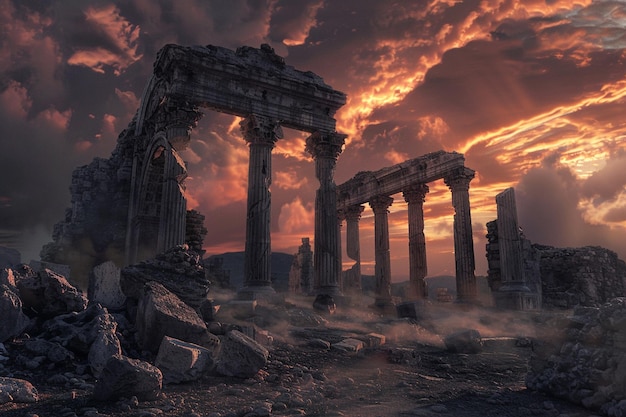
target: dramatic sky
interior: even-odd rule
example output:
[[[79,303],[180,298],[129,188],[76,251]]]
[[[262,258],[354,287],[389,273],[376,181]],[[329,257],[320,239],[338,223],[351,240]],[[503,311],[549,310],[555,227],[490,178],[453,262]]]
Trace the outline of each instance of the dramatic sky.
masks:
[[[157,51],[166,43],[216,45],[231,48],[268,43],[294,67],[315,72],[336,89],[346,93],[349,101],[337,114],[338,130],[349,135],[337,165],[337,184],[364,170],[375,170],[437,150],[460,151],[477,174],[470,188],[477,275],[486,275],[485,223],[495,218],[495,194],[511,186],[516,188],[519,222],[532,242],[561,246],[601,245],[613,250],[626,260],[626,3],[621,0],[412,0],[190,0],[66,1],[0,0],[0,245],[18,247],[26,261],[36,256],[69,205],[71,170],[98,157],[109,157],[118,136],[136,112]],[[188,203],[206,215],[208,254],[243,250],[248,151],[233,117],[206,111],[183,158],[189,163]],[[272,217],[272,249],[293,254],[303,236],[313,237],[313,203],[317,183],[311,158],[304,151],[304,133],[289,130],[273,152]],[[425,210],[429,275],[454,274],[451,195],[442,182],[434,182],[426,199]],[[390,209],[392,272],[396,281],[408,275],[407,205],[399,194]],[[368,206],[361,222],[361,247],[365,274],[372,272],[374,242],[372,213]]]

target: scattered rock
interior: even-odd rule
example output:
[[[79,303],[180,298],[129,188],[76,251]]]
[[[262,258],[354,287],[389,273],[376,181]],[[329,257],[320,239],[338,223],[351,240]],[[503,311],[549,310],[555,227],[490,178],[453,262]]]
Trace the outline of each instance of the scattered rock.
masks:
[[[122,397],[136,396],[139,400],[146,401],[156,400],[162,388],[162,373],[158,368],[146,362],[129,358],[125,356],[113,356],[108,361],[103,369],[94,389],[93,399],[100,401],[107,401],[116,399]]]
[[[313,304],[313,308],[319,311],[330,314],[334,314],[336,310],[336,304],[332,296],[325,294],[318,294]]]
[[[169,291],[162,285],[156,282],[146,283],[139,301],[135,325],[137,329],[137,339],[141,349],[156,353],[164,336],[168,336],[188,342],[197,344],[214,351],[219,345],[219,339],[209,332],[205,324],[194,310]]]
[[[13,337],[19,336],[28,326],[30,322],[29,318],[22,312],[22,302],[19,296],[8,286],[4,284],[0,284],[0,316],[2,324],[0,327],[0,342],[3,342]]]
[[[332,348],[344,351],[345,352],[356,353],[364,348],[364,342],[360,340],[351,338],[347,338],[337,343],[332,344]]]
[[[165,336],[161,344],[154,364],[162,371],[164,384],[185,382],[195,380],[199,378],[214,366],[214,362],[211,351],[201,346],[179,340]]]
[[[20,279],[17,283],[20,297],[26,309],[32,309],[40,315],[46,317],[51,317],[72,312],[79,312],[84,310],[87,306],[87,299],[84,294],[72,285],[62,276],[49,269],[44,269],[41,271]]]
[[[269,354],[266,348],[261,345],[237,330],[229,331],[223,341],[223,345],[217,363],[217,372],[226,376],[233,376],[243,378],[248,378],[256,375],[258,371],[266,365]]]
[[[0,405],[8,402],[27,403],[33,403],[38,401],[38,393],[34,386],[29,382],[25,380],[12,378],[0,377]]]

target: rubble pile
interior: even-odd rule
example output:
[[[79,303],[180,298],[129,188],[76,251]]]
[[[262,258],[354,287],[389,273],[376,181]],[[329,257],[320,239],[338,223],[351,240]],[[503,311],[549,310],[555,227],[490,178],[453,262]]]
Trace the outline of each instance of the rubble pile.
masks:
[[[138,264],[129,266],[122,269],[120,283],[122,290],[127,297],[137,300],[141,299],[141,293],[145,284],[150,281],[157,282],[161,284],[187,304],[196,309],[206,300],[210,284],[200,260],[200,256],[197,252],[190,250],[187,244],[176,246],[156,256],[156,258],[143,261]]]
[[[618,417],[626,414],[626,298],[616,298],[600,307],[576,307],[570,317],[556,316],[545,323],[543,332],[533,344],[533,353],[526,381],[528,388],[549,393],[557,397],[566,399],[611,417]]]

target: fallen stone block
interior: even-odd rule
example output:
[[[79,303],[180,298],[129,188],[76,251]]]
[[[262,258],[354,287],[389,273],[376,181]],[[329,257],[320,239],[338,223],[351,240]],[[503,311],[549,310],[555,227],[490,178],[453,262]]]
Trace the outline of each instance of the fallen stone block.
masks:
[[[318,311],[329,314],[334,314],[336,310],[336,304],[334,299],[332,296],[325,294],[319,294],[314,301],[313,308]]]
[[[5,341],[13,337],[19,336],[28,326],[30,322],[29,318],[22,312],[22,301],[18,295],[6,285],[0,285],[0,343]]]
[[[364,343],[365,341],[367,347],[372,348],[376,348],[381,346],[385,344],[386,342],[386,338],[384,335],[376,333],[370,333],[364,336]]]
[[[87,306],[87,299],[85,295],[67,281],[65,277],[54,272],[48,269],[45,269],[35,274],[19,280],[17,284],[19,290],[19,294],[26,309],[31,309],[45,317],[51,317],[66,313],[83,311]]]
[[[483,349],[483,342],[479,332],[474,329],[464,330],[458,331],[449,335],[444,338],[444,343],[448,351],[458,353],[480,353]]]
[[[199,379],[204,373],[210,371],[214,366],[213,352],[201,346],[165,336],[159,348],[158,354],[155,361],[155,365],[160,369],[163,375],[163,381],[165,384],[186,382]]]
[[[221,350],[218,358],[216,371],[221,375],[238,377],[243,378],[248,378],[253,376],[266,365],[269,354],[266,348],[237,330],[229,331],[223,341]]]
[[[29,382],[25,380],[13,378],[0,377],[0,404],[11,402],[22,403],[33,403],[38,401],[38,393],[35,387]]]
[[[111,357],[122,354],[121,345],[116,333],[116,325],[112,328],[103,329],[97,333],[93,342],[90,347],[88,355],[88,363],[93,375],[98,378]]]
[[[88,297],[90,301],[99,303],[104,307],[110,310],[121,310],[125,305],[126,301],[126,297],[121,289],[120,282],[120,270],[113,261],[108,261],[93,268],[89,278],[89,282]]]
[[[161,391],[163,377],[161,371],[156,367],[146,362],[122,356],[113,356],[107,362],[94,388],[93,398],[98,401],[108,401],[123,397],[129,398],[135,396],[142,401],[149,401],[157,399]]]
[[[213,351],[219,346],[220,342],[218,337],[210,333],[205,324],[195,311],[162,285],[156,282],[148,282],[145,286],[138,305],[136,318],[137,340],[142,349],[157,353],[163,338],[167,336],[202,346]]]
[[[347,338],[337,343],[332,344],[332,348],[351,353],[356,353],[364,348],[364,342],[360,340],[351,338]]]

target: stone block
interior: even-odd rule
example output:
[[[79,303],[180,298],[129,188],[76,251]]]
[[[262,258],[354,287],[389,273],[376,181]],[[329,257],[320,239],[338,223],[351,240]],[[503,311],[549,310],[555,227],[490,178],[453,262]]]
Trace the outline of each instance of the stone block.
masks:
[[[461,353],[480,353],[483,349],[483,343],[479,332],[474,329],[468,329],[455,332],[449,335],[444,338],[444,343],[446,347],[450,352]]]
[[[346,352],[352,353],[356,353],[363,349],[365,345],[363,341],[356,339],[351,338],[347,338],[337,343],[332,344],[332,348]]]
[[[45,269],[32,275],[19,280],[17,284],[20,296],[25,308],[36,311],[45,317],[50,317],[71,312],[76,312],[83,311],[87,305],[87,299],[83,293],[69,283],[65,277],[49,269]]]
[[[163,380],[165,384],[186,382],[198,379],[206,372],[214,367],[214,359],[211,351],[201,346],[165,336],[159,348],[158,354],[155,361],[155,365],[163,372]]]
[[[29,382],[25,380],[13,378],[0,377],[0,404],[11,402],[22,403],[34,403],[38,401],[39,397],[36,388]]]
[[[148,282],[145,286],[138,305],[136,318],[137,340],[142,349],[157,353],[159,347],[164,336],[168,336],[205,347],[211,350],[216,349],[219,345],[218,337],[209,333],[205,324],[195,311],[162,285],[155,282]]]
[[[370,333],[366,335],[365,336],[365,342],[367,346],[367,347],[374,348],[380,347],[386,343],[386,338],[384,335],[376,333]]]
[[[88,355],[88,363],[92,372],[95,377],[99,377],[106,364],[111,357],[122,354],[121,345],[116,333],[116,326],[112,327],[100,329],[96,335],[94,340],[90,347]]]
[[[110,310],[119,310],[125,307],[126,297],[121,290],[120,281],[120,270],[113,261],[108,261],[93,268],[89,281],[88,297],[91,302],[96,302]]]
[[[253,376],[266,365],[269,354],[266,348],[237,330],[233,330],[228,333],[224,339],[217,363],[217,372],[223,375],[244,378],[248,378]]]
[[[0,285],[0,343],[1,343],[13,337],[19,336],[28,326],[30,322],[29,318],[22,312],[22,302],[18,295],[6,285]]]
[[[94,388],[93,398],[98,401],[110,401],[122,397],[128,398],[135,396],[142,401],[151,401],[157,399],[162,387],[162,373],[158,368],[146,362],[122,356],[113,356],[107,362]]]

